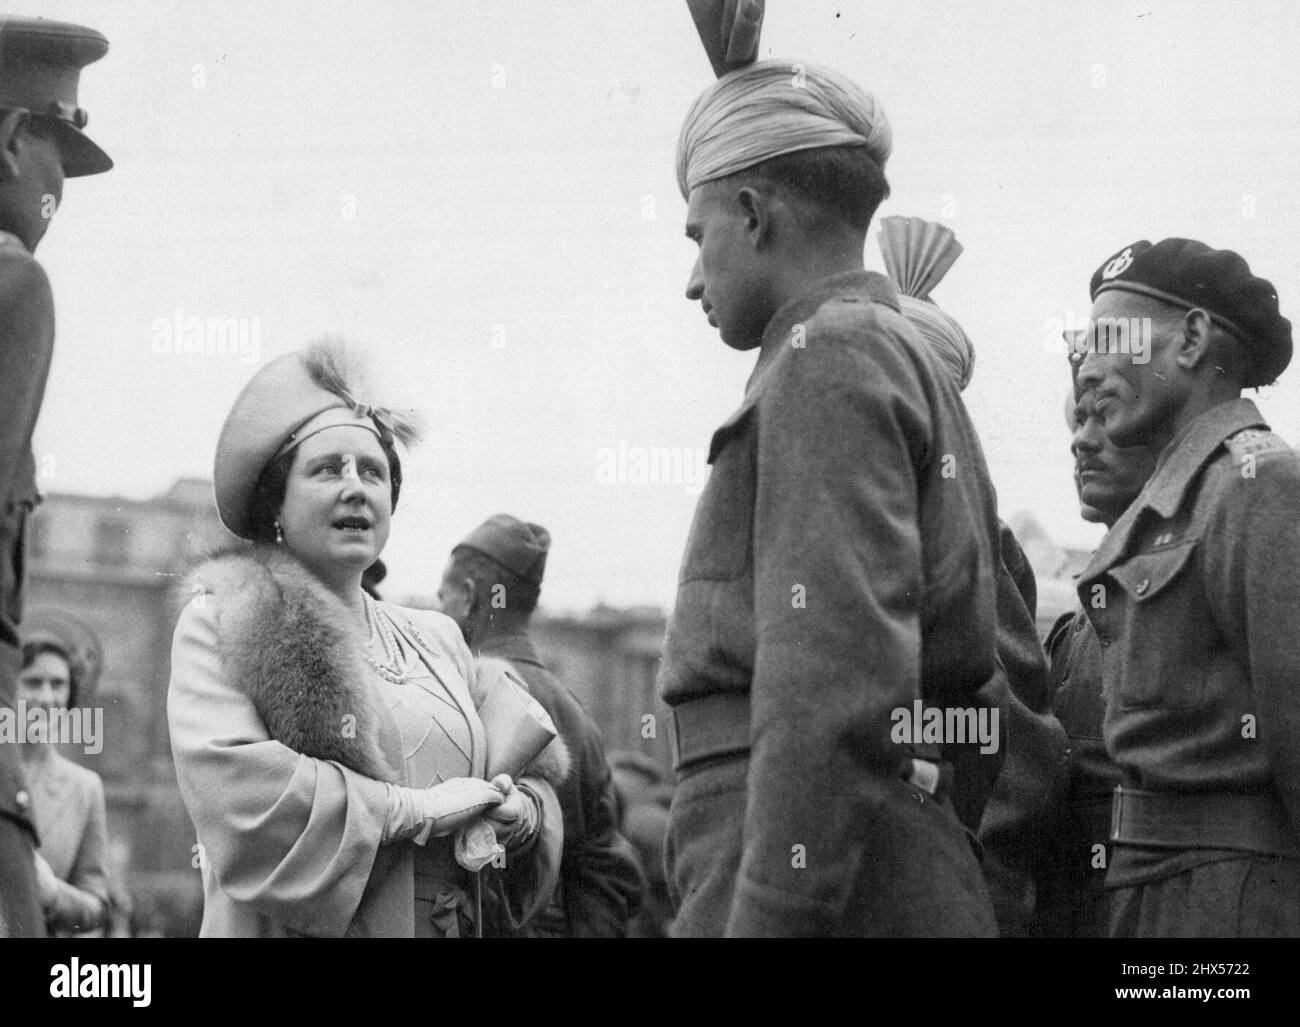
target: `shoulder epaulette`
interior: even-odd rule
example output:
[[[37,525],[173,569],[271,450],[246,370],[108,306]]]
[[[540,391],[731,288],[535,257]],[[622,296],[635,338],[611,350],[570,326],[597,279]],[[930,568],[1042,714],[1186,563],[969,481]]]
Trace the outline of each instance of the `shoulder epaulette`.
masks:
[[[1241,464],[1249,457],[1278,452],[1290,452],[1291,448],[1282,437],[1271,431],[1260,429],[1243,429],[1227,439],[1224,443],[1232,455],[1235,463]]]

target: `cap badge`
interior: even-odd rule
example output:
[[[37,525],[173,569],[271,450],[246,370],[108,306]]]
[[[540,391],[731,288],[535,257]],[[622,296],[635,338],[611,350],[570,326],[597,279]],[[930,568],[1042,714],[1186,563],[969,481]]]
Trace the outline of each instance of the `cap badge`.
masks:
[[[1101,274],[1103,280],[1113,279],[1129,268],[1133,262],[1132,247],[1128,247],[1106,264]]]

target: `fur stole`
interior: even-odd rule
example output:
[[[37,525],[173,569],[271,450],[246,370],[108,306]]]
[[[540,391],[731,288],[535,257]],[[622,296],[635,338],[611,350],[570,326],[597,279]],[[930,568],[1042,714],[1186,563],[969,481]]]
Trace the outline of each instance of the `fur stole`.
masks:
[[[375,691],[363,685],[373,674],[362,656],[364,643],[350,627],[350,616],[339,600],[299,561],[280,546],[256,545],[222,552],[198,565],[191,578],[220,597],[218,654],[224,683],[248,695],[271,737],[303,755],[336,762],[367,777],[394,783],[402,781],[401,769],[391,766],[377,740],[381,713]],[[559,736],[524,771],[559,785],[568,774],[570,758]],[[483,701],[477,672],[469,685],[476,707]],[[414,627],[408,633],[420,646],[429,647]]]

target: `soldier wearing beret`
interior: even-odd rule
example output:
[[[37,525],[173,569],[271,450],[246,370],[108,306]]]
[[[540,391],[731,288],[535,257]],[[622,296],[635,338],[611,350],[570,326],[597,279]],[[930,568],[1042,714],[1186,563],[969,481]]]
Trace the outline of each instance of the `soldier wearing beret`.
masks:
[[[1269,427],[1242,389],[1271,383],[1288,366],[1292,352],[1291,324],[1280,314],[1276,292],[1238,254],[1186,239],[1133,243],[1103,263],[1091,280],[1093,307],[1077,384],[1092,395],[1110,441],[1119,446],[1142,445],[1160,454],[1152,477],[1107,534],[1079,581],[1079,596],[1102,651],[1106,748],[1123,773],[1112,810],[1113,856],[1106,883],[1113,891],[1112,936],[1292,936],[1300,934],[1300,609],[1300,458]]]
[[[453,549],[438,592],[443,612],[455,619],[476,655],[507,659],[554,722],[574,759],[569,777],[556,789],[565,826],[559,881],[549,910],[524,930],[529,936],[623,937],[641,902],[643,888],[633,849],[619,832],[617,798],[599,730],[585,708],[544,665],[529,635],[529,625],[538,600],[550,544],[550,534],[540,526],[503,514],[490,517]]]
[[[977,858],[947,795],[951,776],[941,743],[896,738],[897,714],[915,706],[968,708],[995,668],[998,535],[994,498],[978,440],[954,381],[902,314],[895,285],[862,269],[866,228],[888,189],[883,170],[891,149],[891,130],[878,101],[843,74],[806,62],[766,60],[727,73],[697,99],[678,138],[678,177],[687,206],[686,233],[700,249],[686,289],[728,346],[758,355],[739,408],[715,431],[709,450],[712,472],[696,509],[668,631],[659,688],[673,712],[677,785],[669,820],[665,865],[678,911],[672,932],[677,936],[993,935],[997,926]]]
[[[76,99],[80,69],[103,56],[109,43],[93,29],[40,19],[0,17],[0,364],[4,369],[0,409],[0,705],[12,705],[20,658],[18,627],[22,614],[25,522],[38,501],[31,441],[51,361],[54,336],[54,311],[49,281],[32,254],[44,234],[62,194],[64,178],[106,172],[113,163],[82,131],[88,118]],[[13,746],[0,746],[0,936],[41,934],[44,930],[34,897],[31,805]]]

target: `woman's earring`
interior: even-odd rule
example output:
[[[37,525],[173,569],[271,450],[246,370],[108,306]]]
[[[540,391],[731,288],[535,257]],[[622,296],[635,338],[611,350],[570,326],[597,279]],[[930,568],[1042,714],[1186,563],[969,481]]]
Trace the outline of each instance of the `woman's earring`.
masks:
[[[276,535],[276,544],[283,544],[284,539],[281,525],[277,519],[274,524]]]

